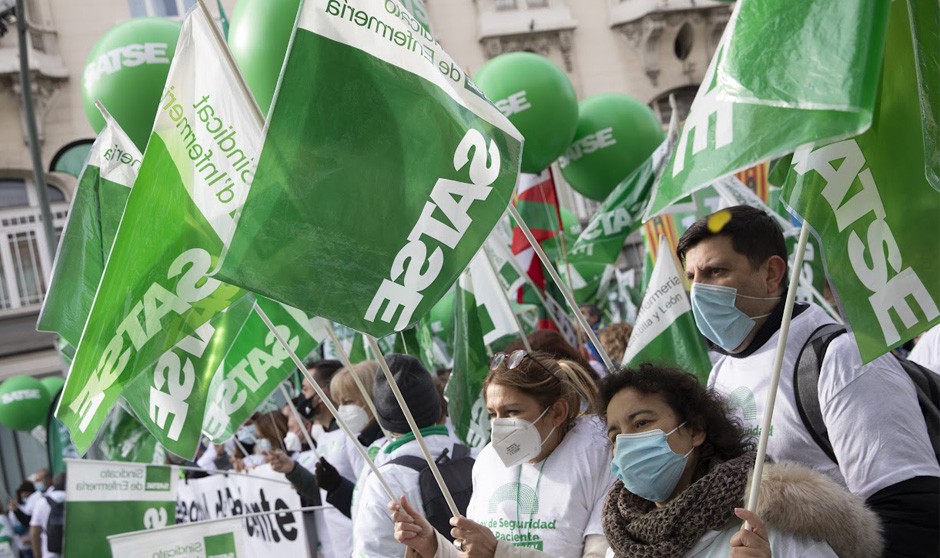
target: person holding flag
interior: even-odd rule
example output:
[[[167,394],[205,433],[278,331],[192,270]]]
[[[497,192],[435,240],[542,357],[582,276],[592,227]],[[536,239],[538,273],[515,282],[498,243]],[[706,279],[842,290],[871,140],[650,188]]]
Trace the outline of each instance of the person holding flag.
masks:
[[[585,370],[572,361],[559,361],[544,353],[517,350],[510,354],[496,353],[484,385],[486,407],[491,419],[492,441],[481,450],[473,469],[473,494],[465,517],[452,518],[454,545],[425,527],[426,521],[411,498],[389,503],[396,523],[396,538],[412,550],[408,555],[426,558],[455,555],[453,549],[475,556],[524,556],[528,557],[601,558],[608,549],[600,523],[604,499],[614,482],[602,423],[596,416],[597,388]],[[582,401],[587,403],[586,412],[581,414]]]
[[[822,308],[810,303],[794,304],[767,454],[775,461],[794,461],[827,474],[862,499],[879,514],[885,530],[888,556],[916,556],[937,555],[940,549],[940,471],[912,383],[893,355],[886,354],[864,365],[853,334],[840,335],[831,342],[821,363],[819,378],[819,403],[832,447],[832,457],[824,451],[804,425],[798,406],[792,371],[805,344],[816,329],[834,321]],[[713,349],[723,355],[713,366],[708,383],[735,403],[745,426],[753,435],[760,435],[758,419],[763,413],[783,313],[786,288],[787,252],[783,234],[772,216],[750,206],[735,206],[702,218],[689,227],[678,243],[677,253],[692,284],[691,301],[696,324]]]

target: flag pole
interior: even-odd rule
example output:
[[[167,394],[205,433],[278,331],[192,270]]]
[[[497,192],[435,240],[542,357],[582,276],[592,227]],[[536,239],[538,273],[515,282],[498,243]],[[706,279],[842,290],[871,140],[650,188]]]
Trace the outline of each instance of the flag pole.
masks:
[[[804,219],[802,225],[790,277],[774,361],[770,387],[766,398],[752,480],[746,508],[752,511],[757,510],[763,465],[765,459],[776,398],[788,336],[796,294],[799,282],[804,254],[809,234],[809,223]]]
[[[358,441],[356,436],[339,416],[338,412],[331,400],[315,380],[299,358],[271,321],[263,309],[256,304],[255,310],[291,358],[296,366],[314,389],[345,434],[353,441],[353,445],[380,482],[390,499],[394,501],[396,497],[388,484],[366,451]]]
[[[581,313],[574,296],[561,279],[547,255],[537,241],[531,231],[522,219],[514,205],[510,204],[508,208],[511,214],[524,234],[553,280],[558,285],[578,324],[584,331],[602,359],[606,369],[611,372],[617,370],[606,351],[599,341],[595,333]]]
[[[508,295],[504,289],[500,286],[497,290],[508,308],[527,353],[532,353],[532,348],[530,343],[519,319],[513,310]],[[499,285],[499,279],[489,255],[483,246],[482,251],[488,270],[496,280],[496,284]]]
[[[283,383],[279,383],[279,387],[288,404],[294,418],[297,422],[303,432],[305,440],[318,461],[321,457],[319,454],[308,430],[304,425],[304,421],[293,402]]]
[[[439,487],[447,503],[453,518],[462,515],[458,509],[449,489],[446,485],[435,460],[431,454],[422,435],[389,367],[373,336],[366,334],[365,336],[375,354],[390,387],[420,448]]]
[[[353,371],[351,362],[347,353],[336,335],[331,323],[327,321],[326,326],[327,333],[335,347],[343,365],[349,372],[352,378],[376,422],[387,440],[391,439],[390,434],[382,425],[378,423],[378,415],[373,401],[358,375]]]

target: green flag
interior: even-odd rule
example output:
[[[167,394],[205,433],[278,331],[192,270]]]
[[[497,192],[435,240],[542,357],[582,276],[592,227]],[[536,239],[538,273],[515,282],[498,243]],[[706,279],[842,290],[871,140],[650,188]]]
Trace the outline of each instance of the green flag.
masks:
[[[806,145],[794,152],[784,194],[787,203],[811,224],[821,238],[831,281],[857,341],[863,362],[868,362],[940,322],[937,302],[940,298],[940,243],[936,234],[940,203],[940,193],[931,186],[927,177],[921,103],[937,106],[938,90],[931,91],[932,98],[920,99],[914,47],[936,55],[940,46],[940,31],[936,27],[913,42],[908,6],[914,6],[917,16],[940,22],[940,8],[934,0],[910,0],[893,2],[878,105],[872,127],[860,136],[820,146]]]
[[[483,447],[489,440],[489,420],[482,394],[482,383],[489,371],[489,362],[478,312],[471,275],[468,271],[460,276],[453,306],[455,335],[453,369],[445,390],[448,403],[448,413],[451,418],[456,435],[469,447]]]
[[[427,313],[457,278],[507,207],[518,172],[522,138],[505,117],[479,93],[467,75],[396,0],[366,0],[352,5],[333,0],[312,0],[303,4],[274,102],[254,180],[231,243],[224,254],[218,278],[378,337],[402,330]]]
[[[696,326],[682,276],[665,237],[660,237],[658,250],[659,254],[650,279],[650,283],[639,309],[635,324],[622,360],[622,366],[633,367],[646,362],[679,368],[696,375],[704,385],[712,368],[704,341]]]
[[[172,453],[191,460],[198,449],[206,407],[210,398],[218,394],[210,394],[210,385],[216,375],[224,371],[223,359],[235,342],[263,344],[257,341],[239,336],[254,307],[254,298],[246,295],[202,325],[159,357],[156,363],[129,382],[122,395],[141,423],[162,446]]]
[[[222,442],[232,437],[237,429],[271,394],[296,368],[293,360],[258,314],[258,309],[263,310],[294,352],[302,358],[314,351],[326,336],[325,321],[320,318],[311,317],[300,311],[259,297],[254,310],[242,328],[218,371],[213,377],[208,392],[203,431],[213,442]]]
[[[116,461],[146,463],[163,463],[165,455],[164,451],[157,441],[137,419],[134,415],[120,406],[116,406],[102,429],[102,433],[97,444],[98,448],[108,461]]]
[[[806,143],[853,136],[867,129],[871,122],[887,22],[888,0],[863,0],[851,2],[792,2],[788,0],[739,0],[702,82],[679,137],[675,153],[668,162],[647,209],[645,220],[715,179],[748,167],[759,161],[781,156]],[[835,24],[841,32],[832,32]],[[779,92],[771,87],[779,84]]]
[[[136,179],[142,156],[136,147],[107,112],[102,110],[106,126],[96,139],[89,154],[89,159],[79,178],[77,190],[63,231],[46,296],[38,319],[37,330],[55,332],[71,346],[77,345],[84,327],[131,188]]]
[[[88,448],[108,412],[128,382],[159,359],[170,348],[245,293],[211,276],[219,253],[232,234],[233,213],[245,197],[260,139],[260,129],[236,72],[203,9],[196,9],[185,20],[139,175],[129,197],[56,414],[69,429],[79,452]]]
[[[578,271],[584,286],[575,289],[575,296],[580,301],[589,301],[595,298],[604,270],[615,263],[628,236],[641,226],[643,212],[648,204],[655,180],[662,171],[662,167],[671,155],[675,144],[677,131],[677,112],[673,111],[666,140],[633,172],[616,186],[592,217],[568,253],[568,264]]]

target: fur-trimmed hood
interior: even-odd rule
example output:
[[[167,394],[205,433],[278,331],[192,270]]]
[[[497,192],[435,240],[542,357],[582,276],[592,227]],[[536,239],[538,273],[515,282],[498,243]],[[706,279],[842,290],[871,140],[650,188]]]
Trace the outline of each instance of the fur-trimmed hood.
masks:
[[[863,558],[877,558],[881,556],[884,544],[881,524],[876,514],[865,506],[861,499],[840,486],[827,476],[794,463],[766,463],[763,469],[757,513],[770,529],[827,542],[840,557]]]

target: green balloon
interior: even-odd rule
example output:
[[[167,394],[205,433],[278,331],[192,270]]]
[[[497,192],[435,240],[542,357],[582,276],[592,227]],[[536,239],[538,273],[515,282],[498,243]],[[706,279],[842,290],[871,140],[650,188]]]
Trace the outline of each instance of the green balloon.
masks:
[[[50,400],[54,399],[65,383],[65,378],[58,376],[51,376],[39,380],[49,396]]]
[[[300,0],[238,0],[231,15],[228,41],[230,49],[246,81],[263,113],[268,113],[300,4]]]
[[[0,384],[0,423],[14,430],[30,430],[44,423],[49,409],[50,399],[45,389],[40,381],[30,376],[12,376]]]
[[[95,105],[96,99],[100,101],[142,152],[146,147],[154,122],[158,105],[164,89],[171,60],[174,55],[181,23],[161,18],[134,18],[112,28],[95,44],[88,56],[82,83],[82,97],[84,110],[89,121],[97,133],[104,128],[105,122]]]
[[[523,172],[538,173],[547,168],[570,144],[575,132],[578,116],[577,97],[573,86],[565,73],[547,58],[529,52],[514,52],[497,56],[483,65],[474,77],[475,84],[508,118],[524,137],[524,142],[521,168]]]
[[[649,107],[637,100],[621,94],[600,94],[581,102],[577,130],[574,140],[559,160],[559,165],[565,178],[574,189],[586,197],[602,202],[614,188],[648,158],[665,137],[661,124]]]

